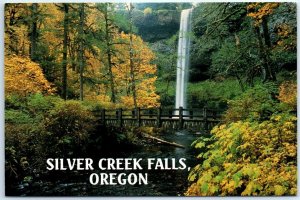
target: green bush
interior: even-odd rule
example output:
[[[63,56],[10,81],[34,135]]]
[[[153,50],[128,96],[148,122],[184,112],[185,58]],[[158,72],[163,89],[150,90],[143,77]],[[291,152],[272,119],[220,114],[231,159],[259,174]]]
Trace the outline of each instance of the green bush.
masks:
[[[210,80],[197,83],[189,83],[188,88],[188,106],[191,107],[198,107],[200,108],[205,106],[210,108],[219,109],[223,109],[227,107],[227,101],[234,98],[242,93],[242,91],[238,84],[236,80],[228,79],[227,80],[219,81],[210,81]]]
[[[89,132],[93,131],[95,122],[93,121],[95,120],[91,112],[79,102],[72,100],[68,100],[70,101],[61,102],[56,105],[50,112],[48,116],[44,119],[44,123],[46,134],[45,136],[47,144],[52,146],[53,154],[57,154],[64,152],[69,154],[64,156],[72,155],[76,149],[79,150],[87,139]]]
[[[38,171],[43,170],[46,158],[56,156],[69,156],[84,150],[81,148],[88,138],[88,133],[92,132],[95,125],[92,113],[80,101],[65,101],[58,97],[52,96],[44,96],[40,94],[34,94],[27,97],[10,96],[6,99],[5,120],[5,152],[6,160],[5,164],[6,172],[10,180],[22,180],[22,178],[31,174],[34,169]]]
[[[276,94],[278,93],[278,89],[272,84],[267,84],[263,85],[257,85],[254,87],[249,89],[244,93],[235,98],[235,99],[228,102],[229,107],[225,115],[225,122],[233,122],[246,119],[255,120],[259,121],[268,119],[278,108],[278,102],[276,99]]]

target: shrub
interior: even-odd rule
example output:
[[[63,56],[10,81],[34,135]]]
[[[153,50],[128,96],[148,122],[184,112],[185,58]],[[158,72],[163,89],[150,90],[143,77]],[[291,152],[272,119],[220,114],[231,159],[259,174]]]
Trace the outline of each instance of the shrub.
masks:
[[[278,98],[281,102],[287,105],[289,109],[296,110],[297,104],[297,85],[295,82],[289,81],[285,81],[287,82],[283,82],[280,86]]]
[[[266,87],[259,86],[249,90],[238,98],[230,102],[230,106],[226,114],[227,119],[226,123],[213,128],[211,138],[200,138],[194,142],[194,146],[202,151],[198,156],[202,163],[193,168],[189,175],[189,179],[192,183],[188,189],[185,195],[194,195],[205,196],[220,195],[224,196],[233,195],[259,195],[263,196],[274,195],[296,195],[297,189],[297,137],[296,126],[297,118],[287,110],[281,110],[280,103],[272,98],[272,92],[274,88],[271,84]]]
[[[10,176],[9,179],[12,180],[22,179],[25,174],[30,175],[34,169],[39,171],[44,169],[45,159],[50,156],[67,156],[81,151],[81,146],[86,140],[88,134],[92,129],[95,123],[92,115],[90,111],[78,101],[66,101],[54,96],[44,96],[40,94],[34,94],[27,97],[22,97],[13,95],[6,98],[5,123],[5,151],[6,161],[5,166],[6,170],[6,174]]]
[[[217,126],[210,132],[213,134],[212,138],[215,142],[209,145],[203,140],[198,140],[195,145],[199,148],[207,147],[206,153],[201,153],[198,157],[204,159],[203,163],[196,166],[189,174],[189,180],[193,183],[187,190],[186,195],[208,196],[217,195],[227,196],[232,195],[296,195],[297,187],[297,173],[296,154],[297,150],[296,141],[296,117],[286,113],[272,115],[271,119],[263,122],[244,122],[240,121],[225,125]]]
[[[94,118],[91,112],[84,107],[80,102],[72,100],[68,100],[70,101],[61,102],[54,107],[46,118],[44,123],[47,134],[46,136],[46,143],[53,146],[54,154],[63,152],[68,152],[69,154],[73,154],[75,149],[79,150],[78,147],[82,147],[88,136],[88,133],[92,131],[94,127]]]
[[[52,94],[55,90],[52,86],[46,79],[44,75],[40,66],[26,57],[22,57],[14,55],[14,56],[5,58],[5,88],[6,96],[13,94],[17,94],[21,96],[26,96],[29,94],[40,92],[46,94]]]
[[[10,109],[5,111],[5,166],[6,172],[10,177],[11,180],[15,180],[23,177],[24,174],[29,174],[38,162],[39,164],[39,156],[38,156],[40,148],[39,141],[40,137],[40,133],[43,132],[43,128],[40,123],[35,122],[37,121],[33,118],[27,113],[21,110],[14,110]],[[32,158],[36,158],[36,162],[32,162]]]
[[[244,93],[240,95],[234,99],[228,101],[228,109],[225,114],[225,122],[235,122],[241,120],[249,119],[256,120],[264,120],[269,118],[276,110],[277,101],[273,97],[275,92],[272,85],[257,85],[254,87],[249,89]]]
[[[210,108],[219,109],[223,109],[227,107],[227,101],[234,98],[242,93],[242,91],[237,83],[237,81],[228,79],[229,80],[219,81],[205,81],[198,83],[190,83],[188,86],[188,105],[191,105],[191,107],[200,107],[200,108],[205,106]]]

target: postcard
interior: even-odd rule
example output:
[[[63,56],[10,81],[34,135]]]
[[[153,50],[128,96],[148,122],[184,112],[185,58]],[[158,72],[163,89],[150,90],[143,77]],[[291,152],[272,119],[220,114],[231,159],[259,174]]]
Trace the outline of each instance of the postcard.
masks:
[[[133,2],[33,3],[6,3],[4,11],[5,134],[5,195],[33,197],[40,196],[181,196],[297,196],[297,14],[296,3],[286,2]]]

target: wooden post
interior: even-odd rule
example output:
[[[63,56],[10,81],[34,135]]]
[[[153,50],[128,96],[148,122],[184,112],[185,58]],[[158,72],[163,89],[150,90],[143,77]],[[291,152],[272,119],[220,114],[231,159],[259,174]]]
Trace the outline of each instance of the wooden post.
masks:
[[[212,112],[212,118],[215,119],[216,119],[216,111],[214,109]]]
[[[101,121],[104,126],[105,124],[105,109],[102,109],[101,112]]]
[[[172,115],[173,111],[171,110],[169,110],[168,115],[169,113],[169,118],[172,118]]]
[[[203,116],[204,126],[204,130],[207,131],[208,129],[208,125],[207,114],[207,110],[206,106],[204,107],[203,108]]]
[[[183,117],[183,107],[179,107],[179,129],[183,129],[183,122],[184,124]]]
[[[122,108],[119,108],[118,111],[118,126],[121,127],[122,127]]]
[[[194,111],[190,110],[190,119],[193,119],[193,112]]]
[[[137,122],[137,126],[140,127],[141,126],[141,122],[140,109],[138,106],[136,109],[136,116],[137,114],[136,118]]]
[[[161,114],[162,110],[160,106],[158,109],[157,107],[157,127],[160,128],[162,124],[161,118]]]
[[[152,118],[153,111],[150,107],[149,112],[149,118]]]

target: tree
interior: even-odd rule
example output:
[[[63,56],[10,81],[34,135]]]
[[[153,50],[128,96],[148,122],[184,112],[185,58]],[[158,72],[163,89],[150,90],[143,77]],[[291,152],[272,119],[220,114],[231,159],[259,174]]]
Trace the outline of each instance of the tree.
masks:
[[[69,7],[67,3],[65,3],[63,4],[64,10],[64,22],[63,27],[64,27],[63,48],[63,52],[62,69],[62,98],[67,99],[67,55],[68,41],[69,23]]]
[[[38,4],[36,3],[32,3],[31,8],[31,24],[30,39],[31,43],[30,48],[30,57],[34,62],[37,58],[36,57],[37,48],[38,36],[38,29],[37,25],[38,21]]]
[[[112,72],[112,68],[114,64],[112,61],[113,54],[115,54],[114,44],[113,40],[118,31],[115,20],[114,15],[114,11],[113,4],[109,3],[104,3],[106,4],[98,4],[97,8],[98,8],[99,11],[103,13],[104,21],[104,38],[105,42],[104,46],[106,57],[107,62],[106,63],[108,70],[109,79],[111,94],[111,99],[112,103],[116,103],[115,85],[114,80],[114,76]]]
[[[29,55],[29,48],[30,42],[27,33],[28,27],[25,23],[25,18],[29,15],[28,10],[28,6],[27,4],[23,4],[19,3],[21,4],[5,4],[5,14],[4,12],[5,18],[5,54],[8,55],[12,54],[21,55]]]
[[[273,11],[273,10],[279,6],[279,3],[252,3],[254,4],[249,4],[247,7],[248,13],[247,15],[255,20],[254,24],[254,28],[257,36],[259,47],[260,52],[260,56],[263,61],[264,77],[264,81],[269,80],[276,80],[274,69],[272,68],[272,64],[270,58],[270,54],[271,42],[269,33],[268,22],[268,17]],[[262,35],[259,27],[261,25],[262,27],[263,33]],[[264,38],[264,42],[263,44],[263,40]],[[263,34],[263,38],[262,37]]]
[[[128,108],[145,107],[157,107],[159,104],[159,95],[156,94],[155,80],[157,79],[156,74],[156,66],[150,63],[154,60],[155,56],[153,53],[140,37],[132,34],[132,50],[133,50],[132,56],[127,52],[131,48],[126,44],[117,44],[115,48],[119,50],[113,60],[117,65],[113,67],[113,72],[115,75],[115,79],[118,93],[120,97],[120,102],[123,106]],[[123,43],[129,43],[130,39],[130,35],[124,33],[120,33],[119,37]],[[136,95],[136,103],[134,100],[132,93],[132,73],[133,73]],[[130,66],[130,62],[134,62],[134,70]],[[130,61],[130,56],[132,57],[132,61]]]
[[[26,96],[30,94],[37,93],[49,94],[53,94],[55,91],[51,83],[46,80],[41,68],[38,64],[32,61],[28,58],[14,55],[6,58],[5,61],[5,95],[7,96],[15,94],[22,96]]]
[[[84,29],[83,31],[84,25],[84,9],[85,5],[82,3],[81,5],[80,3],[79,14],[80,18],[79,23],[79,33],[80,41],[79,54],[80,72],[79,71],[80,75],[79,77],[80,81],[80,100],[83,101],[83,79],[84,61]]]
[[[171,37],[171,38],[157,42],[151,45],[151,48],[154,52],[156,56],[155,57],[154,64],[156,64],[157,68],[157,74],[158,78],[157,80],[158,84],[157,91],[161,98],[161,103],[167,105],[172,103],[175,97],[171,95],[170,94],[169,92],[172,85],[170,84],[176,80],[176,75],[177,53],[177,43],[178,35],[176,34]]]
[[[218,4],[204,4],[194,9],[194,35],[195,33],[192,55],[192,68],[207,66],[207,72],[211,78],[222,79],[222,78],[235,77],[243,90],[247,86],[253,86],[256,80],[263,82],[276,80],[276,74],[285,66],[295,65],[295,58],[296,52],[294,48],[296,28],[293,24],[295,24],[295,6],[290,3],[222,3]],[[285,37],[286,52],[283,47],[278,44],[283,44],[280,38],[284,38],[279,35],[284,32],[290,36]],[[292,44],[289,49],[287,44]]]
[[[134,8],[132,3],[131,3],[128,5],[129,15],[130,22],[129,27],[129,50],[130,68],[130,72],[131,88],[134,105],[135,108],[137,108],[137,100],[136,87],[136,83],[134,69],[135,68],[133,58],[133,28],[132,13]]]

